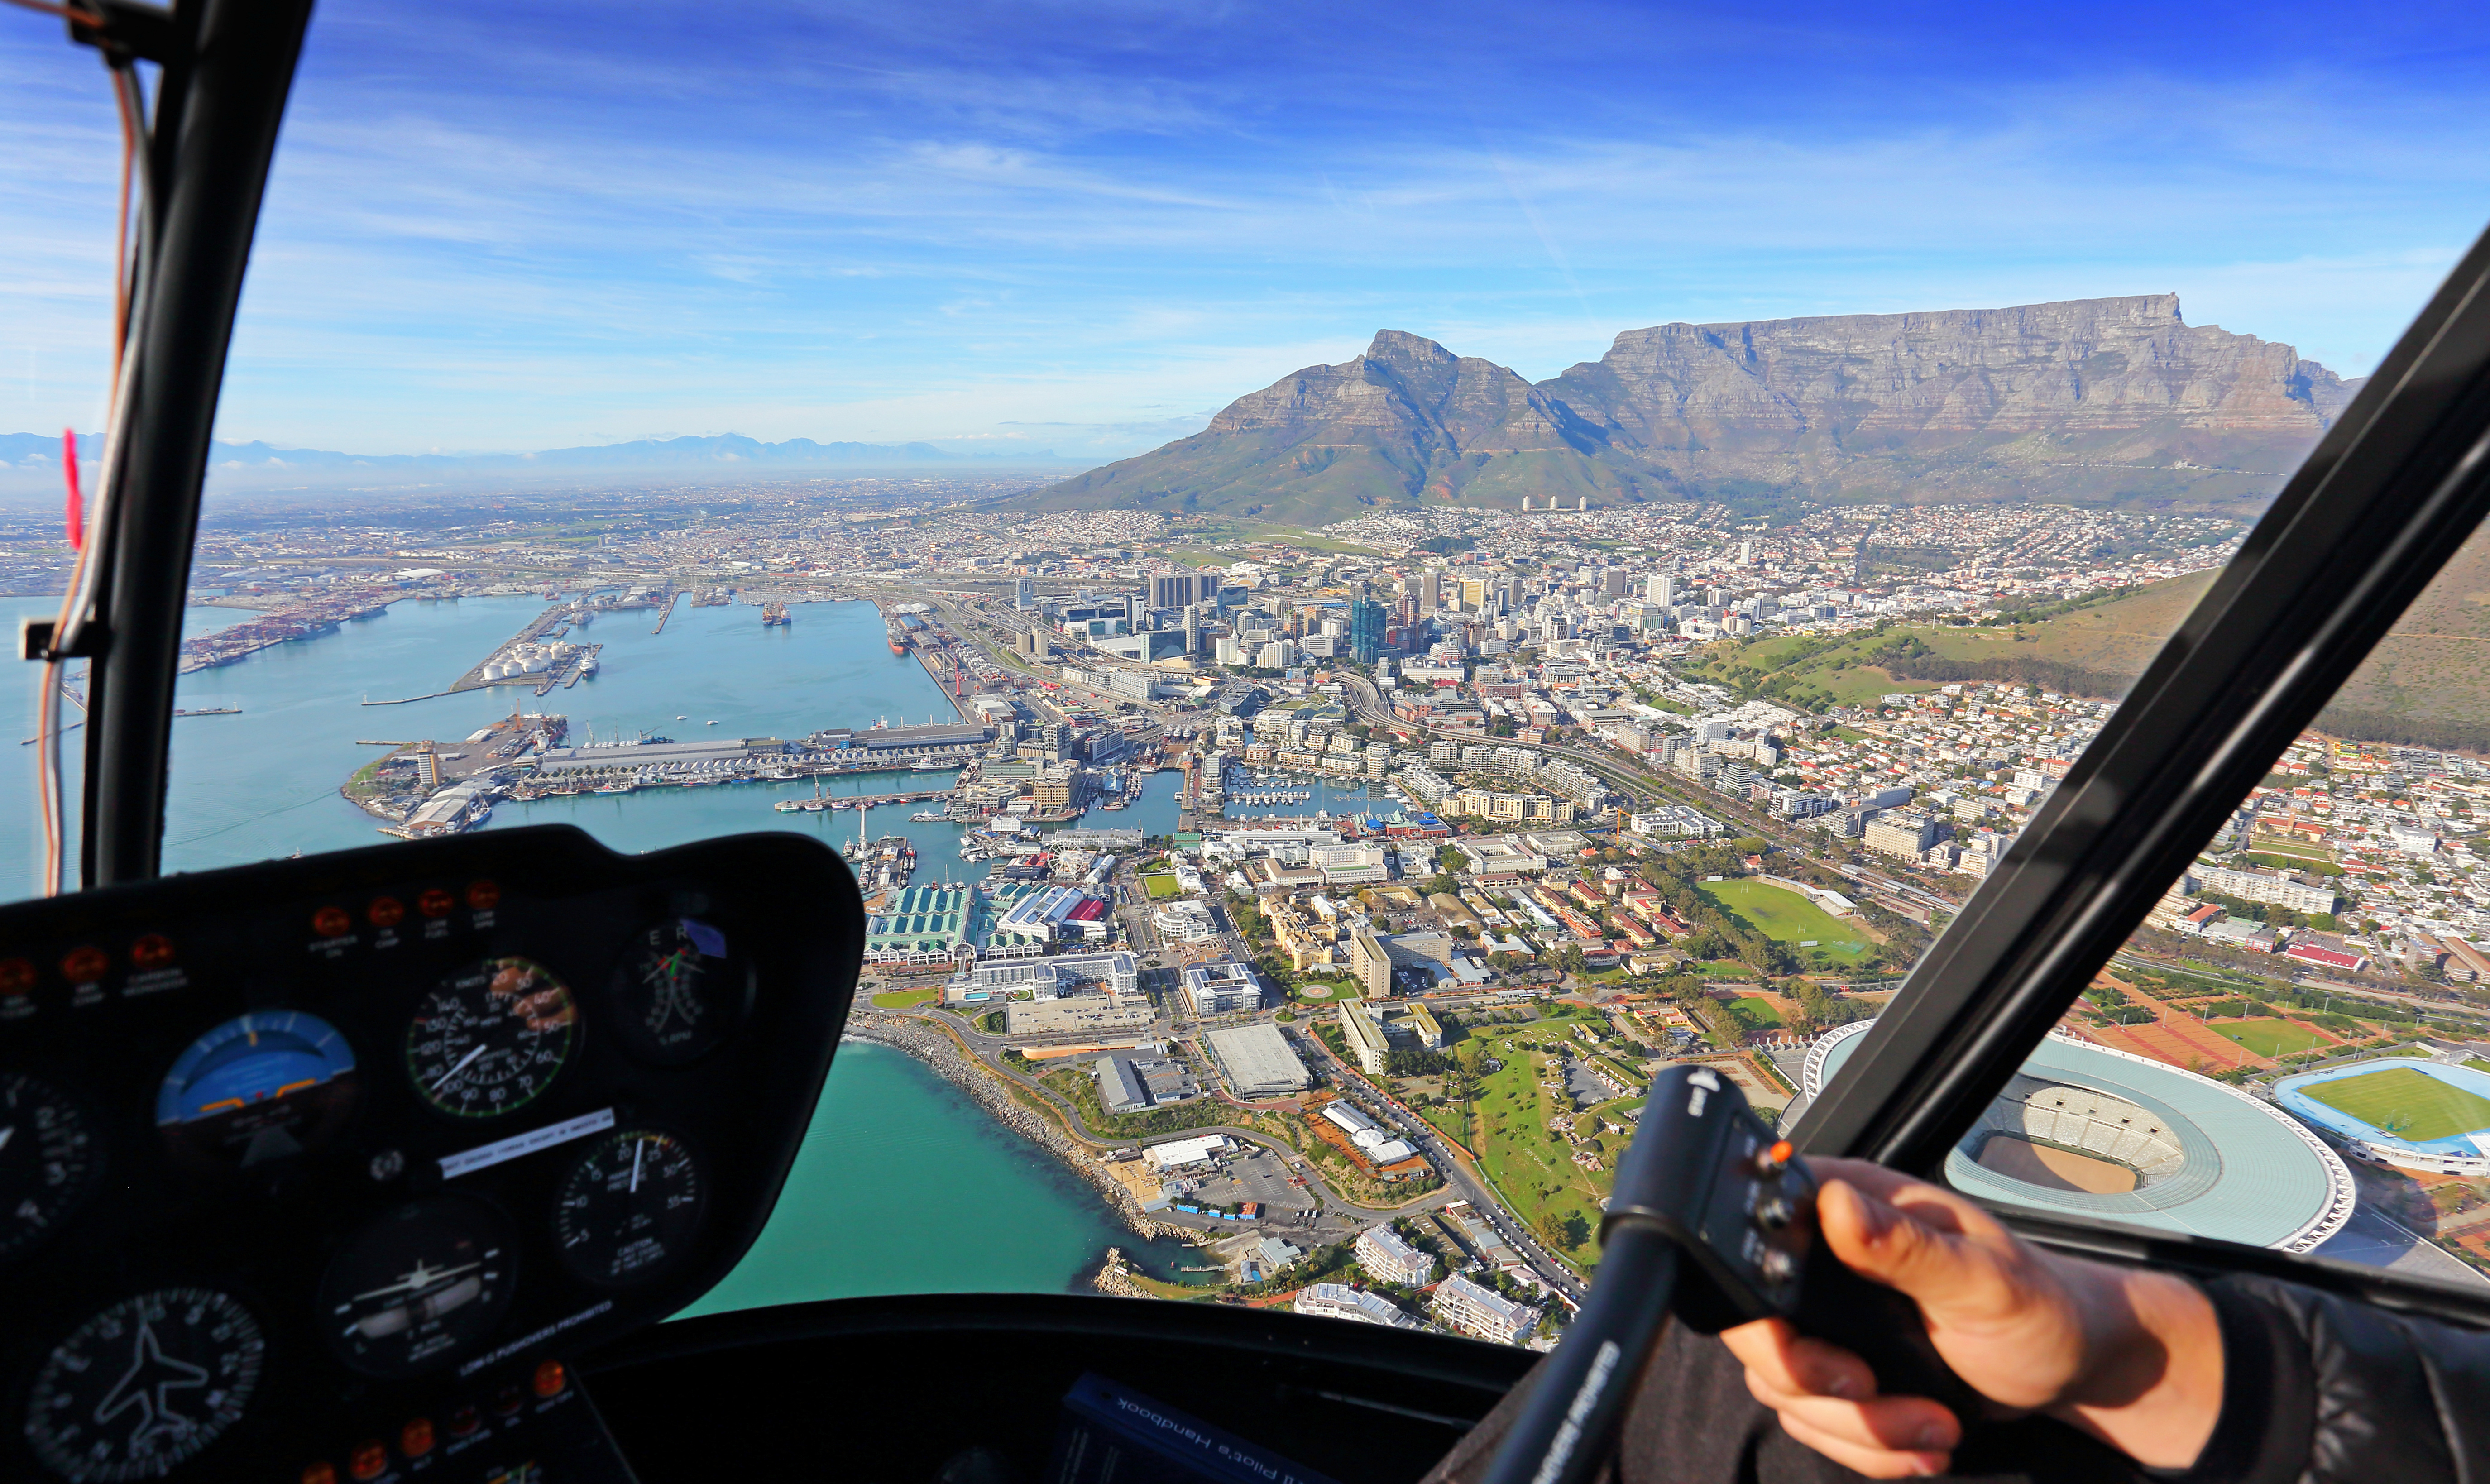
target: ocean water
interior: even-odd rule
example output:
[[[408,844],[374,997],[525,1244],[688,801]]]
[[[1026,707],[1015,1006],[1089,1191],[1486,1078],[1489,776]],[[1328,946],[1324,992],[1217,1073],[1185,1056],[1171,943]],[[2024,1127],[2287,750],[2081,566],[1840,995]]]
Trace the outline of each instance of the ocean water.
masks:
[[[398,603],[380,616],[182,679],[177,705],[241,708],[241,714],[175,720],[164,857],[167,870],[193,870],[387,842],[376,821],[336,793],[345,778],[384,750],[363,741],[458,740],[521,704],[570,716],[573,737],[801,736],[819,727],[921,723],[957,714],[915,659],[892,655],[870,603],[798,605],[792,626],[766,629],[752,607],[677,608],[660,636],[651,611],[603,616],[574,637],[604,644],[599,676],[538,700],[530,688],[502,687],[391,705],[361,705],[442,689],[542,610],[533,597]],[[1165,1276],[1182,1248],[1138,1241],[1090,1187],[908,1056],[852,1042],[841,1049],[782,1203],[752,1255],[698,1312],[821,1297],[909,1292],[1078,1289],[1111,1244]],[[858,825],[854,811],[777,814],[774,799],[811,794],[810,783],[649,790],[626,796],[577,796],[497,807],[492,828],[545,822],[574,823],[619,850],[643,851],[725,834],[776,829],[851,839]],[[27,896],[38,882],[35,772],[36,666],[17,684],[0,689],[0,713],[15,725],[0,779],[0,901]],[[918,881],[975,879],[986,867],[958,859],[961,825],[909,822],[918,803],[867,810],[868,834],[907,834],[919,850]],[[1090,811],[1083,825],[1165,831],[1174,828],[1176,772],[1158,773],[1133,808]],[[883,792],[947,781],[947,774],[875,773],[830,781],[835,793]],[[250,617],[238,609],[190,608],[186,631],[203,633]],[[0,599],[0,622],[52,614],[58,600]],[[63,749],[73,771],[84,733],[72,731]]]

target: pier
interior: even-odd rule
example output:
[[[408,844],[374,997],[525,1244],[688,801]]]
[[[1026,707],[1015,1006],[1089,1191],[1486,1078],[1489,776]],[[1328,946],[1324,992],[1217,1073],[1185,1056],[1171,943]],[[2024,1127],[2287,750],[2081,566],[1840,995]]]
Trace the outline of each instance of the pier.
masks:
[[[680,595],[678,591],[670,589],[661,607],[656,624],[651,631],[653,635],[661,635]]]

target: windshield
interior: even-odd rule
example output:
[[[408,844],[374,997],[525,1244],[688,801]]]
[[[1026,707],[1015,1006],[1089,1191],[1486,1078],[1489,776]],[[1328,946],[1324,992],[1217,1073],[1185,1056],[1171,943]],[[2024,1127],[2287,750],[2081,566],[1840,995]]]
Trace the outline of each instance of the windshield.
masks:
[[[2414,100],[2466,88],[2412,16],[2343,38],[2157,16],[2185,75],[2019,21],[1679,25],[1657,14],[1475,11],[1418,35],[1383,16],[677,12],[608,22],[338,1],[316,16],[278,151],[227,374],[187,614],[163,859],[175,871],[520,824],[571,824],[624,851],[766,829],[805,832],[848,856],[873,914],[865,986],[794,1179],[761,1245],[702,1310],[876,1293],[1029,1289],[1289,1303],[1303,1312],[1544,1345],[1597,1269],[1600,1208],[1656,1067],[1699,1058],[1780,1119],[1883,1005],[2452,260],[2479,211],[2400,134]],[[2112,1090],[2074,1060],[2124,1056],[2255,1088],[2294,1058],[2437,1033],[2474,921],[2464,798],[2482,749],[2461,657],[2380,658],[2082,1006],[2029,1084],[2193,1109],[2139,1070]],[[114,136],[92,59],[9,26],[0,191],[0,346],[24,393],[0,434],[0,608],[47,619],[66,581],[60,427],[99,447]],[[2275,1243],[2403,1263],[2416,1244],[2340,1216],[2352,1179],[2397,1232],[2480,1203],[2478,1171],[2432,1181],[2342,1167],[2343,1134],[2280,1093],[2200,1136],[2262,1140],[2298,1171]],[[2115,1220],[2197,1155],[2186,1140],[2083,1165],[2087,1140],[1999,1123],[1954,1177],[2004,1202],[2069,1186]],[[40,825],[0,810],[0,892],[39,889]],[[2302,115],[2322,98],[2327,146],[2280,160],[2248,119]],[[2478,603],[2451,573],[2428,632],[2465,643]],[[6,781],[29,798],[37,747],[20,745]]]

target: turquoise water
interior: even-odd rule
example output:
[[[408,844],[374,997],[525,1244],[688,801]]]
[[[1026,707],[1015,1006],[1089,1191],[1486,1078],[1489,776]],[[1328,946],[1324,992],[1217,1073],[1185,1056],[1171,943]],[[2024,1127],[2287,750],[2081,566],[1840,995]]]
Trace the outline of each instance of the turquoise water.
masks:
[[[1058,1292],[1084,1289],[1108,1246],[1119,1246],[1159,1276],[1172,1278],[1182,1244],[1144,1241],[1115,1222],[1093,1191],[1049,1155],[990,1120],[967,1096],[906,1054],[872,1044],[844,1043],[780,1204],[752,1251],[729,1277],[685,1312],[686,1316],[824,1297],[919,1292]]]
[[[505,687],[390,706],[359,705],[445,687],[543,608],[533,597],[394,605],[383,615],[182,679],[178,705],[242,707],[242,714],[176,719],[164,857],[167,870],[191,870],[387,842],[375,820],[337,795],[338,784],[382,751],[358,740],[460,739],[509,710],[512,700],[570,716],[573,736],[800,736],[819,727],[916,723],[956,714],[918,662],[890,655],[879,616],[869,603],[798,605],[793,626],[765,629],[754,607],[678,608],[660,636],[651,612],[603,616],[578,636],[604,645],[598,677],[537,700],[528,688]],[[1101,1196],[1033,1146],[997,1125],[962,1093],[903,1054],[851,1042],[841,1050],[782,1204],[751,1258],[702,1304],[704,1310],[823,1297],[895,1292],[1059,1290],[1080,1285],[1111,1243],[1167,1274],[1179,1248],[1144,1245],[1115,1222]],[[626,796],[579,796],[498,806],[492,824],[574,823],[618,849],[637,852],[727,833],[775,829],[852,838],[854,813],[776,814],[772,800],[812,793],[810,783],[649,790]],[[14,744],[33,731],[35,666],[0,698],[14,731],[0,772],[0,901],[28,895],[37,880],[33,747]],[[919,880],[972,879],[986,869],[958,859],[959,825],[910,823],[908,803],[868,810],[869,834],[906,833],[920,851]],[[1084,825],[1173,830],[1177,773],[1158,773],[1134,808],[1089,811]],[[833,780],[836,793],[880,792],[947,782],[947,774],[878,773]],[[186,631],[208,632],[249,617],[236,610],[191,608]],[[0,622],[52,614],[58,600],[0,599]],[[84,733],[70,733],[64,748],[73,767]]]

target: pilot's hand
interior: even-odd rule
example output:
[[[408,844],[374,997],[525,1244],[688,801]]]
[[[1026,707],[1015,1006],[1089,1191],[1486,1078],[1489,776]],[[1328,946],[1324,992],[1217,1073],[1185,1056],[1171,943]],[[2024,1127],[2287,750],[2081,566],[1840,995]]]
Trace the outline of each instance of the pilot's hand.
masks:
[[[1936,1348],[1954,1371],[2006,1415],[2041,1411],[2099,1438],[2150,1468],[2191,1466],[2214,1430],[2222,1396],[2223,1363],[2217,1324],[2210,1300],[2193,1284],[2169,1273],[2113,1267],[2048,1252],[2022,1241],[1974,1203],[1944,1189],[1860,1160],[1813,1159],[1823,1235],[1833,1254],[1860,1274],[1915,1299]],[[1870,1365],[1848,1351],[1799,1334],[1784,1321],[1768,1320],[1727,1329],[1721,1337],[1746,1368],[1747,1383],[1794,1439],[1851,1469],[1875,1477],[1925,1476],[1946,1469],[1962,1429],[1951,1410],[1928,1398],[1879,1395]]]

